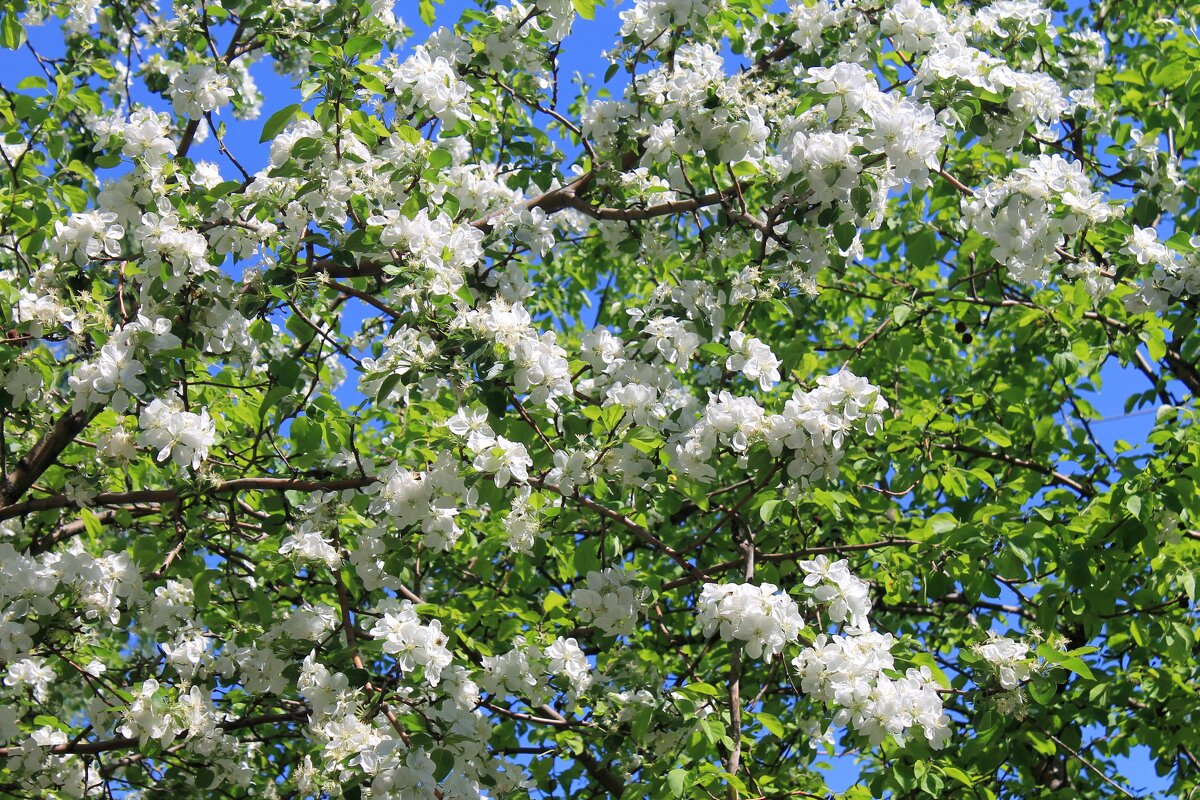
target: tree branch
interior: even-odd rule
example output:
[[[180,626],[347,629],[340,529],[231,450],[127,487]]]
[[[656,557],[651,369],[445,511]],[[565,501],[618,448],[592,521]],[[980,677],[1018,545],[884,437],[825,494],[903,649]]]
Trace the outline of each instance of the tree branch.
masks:
[[[77,755],[94,754],[116,750],[135,748],[139,745],[139,739],[128,737],[118,737],[113,739],[91,742],[82,741],[51,746],[47,751],[52,754],[72,754]],[[298,721],[307,718],[310,709],[305,708],[290,712],[255,716],[218,724],[218,727],[227,732],[268,724]],[[23,746],[0,747],[0,759],[24,753]]]
[[[91,502],[97,506],[118,506],[136,503],[167,503],[186,497],[217,495],[250,490],[277,491],[334,491],[363,488],[377,482],[375,477],[343,478],[326,480],[260,477],[229,480],[210,488],[191,491],[171,489],[142,490],[126,492],[103,493],[96,495]],[[0,520],[9,519],[40,511],[68,507],[75,504],[64,494],[58,494],[0,507]]]

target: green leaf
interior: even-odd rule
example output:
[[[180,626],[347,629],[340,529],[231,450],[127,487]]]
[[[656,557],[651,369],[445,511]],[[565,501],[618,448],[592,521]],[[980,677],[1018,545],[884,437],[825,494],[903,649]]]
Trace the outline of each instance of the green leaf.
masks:
[[[16,15],[16,11],[10,11],[0,17],[0,46],[10,50],[15,50],[21,47],[25,39],[25,32]]]
[[[1136,494],[1132,494],[1125,498],[1122,504],[1132,517],[1139,518],[1142,508],[1142,498]]]
[[[700,721],[700,730],[711,745],[716,745],[721,742],[726,736],[723,720],[719,719],[715,715],[707,717]]]
[[[718,689],[710,684],[701,682],[697,682],[684,685],[674,691],[685,697],[716,697],[720,694]]]
[[[587,20],[594,19],[595,9],[597,4],[596,0],[572,0],[572,5],[579,16]]]
[[[781,721],[774,715],[764,712],[754,714],[754,716],[770,733],[779,738],[783,738],[785,734],[785,730]]]
[[[382,48],[382,43],[378,40],[374,38],[365,36],[357,36],[351,38],[344,46],[343,51],[346,57],[351,58],[358,57],[364,60],[368,60],[372,57],[380,52]]]
[[[393,373],[386,376],[381,382],[378,390],[376,394],[376,402],[382,402],[389,396],[399,383],[402,377],[399,373]]]
[[[834,226],[834,237],[839,247],[843,251],[848,250],[853,243],[857,230],[855,225],[848,223],[840,223]]]
[[[281,109],[270,116],[264,125],[259,141],[261,143],[272,140],[284,129],[294,116],[301,108],[300,104],[292,104]]]
[[[1005,432],[997,428],[993,428],[984,434],[987,439],[999,446],[1005,448],[1012,446],[1012,438]]]
[[[974,782],[969,775],[962,770],[955,767],[942,767],[943,774],[969,787],[974,785]]]
[[[918,266],[923,266],[931,263],[936,247],[936,237],[931,231],[923,230],[909,237],[905,243],[906,259],[911,263]]]
[[[324,143],[320,139],[313,137],[302,137],[294,143],[291,149],[290,154],[292,158],[309,160],[318,157],[322,152],[324,148]]]
[[[291,388],[286,386],[275,386],[270,389],[263,398],[259,408],[259,419],[265,419],[266,417],[281,399],[291,393]]]
[[[95,537],[99,536],[103,530],[103,525],[99,518],[90,509],[82,508],[80,512],[86,530],[90,536]]]
[[[416,144],[421,141],[421,135],[416,129],[406,125],[400,125],[395,131],[397,136],[408,144]]]
[[[952,514],[941,512],[930,518],[929,523],[930,529],[936,534],[942,534],[950,532],[958,528],[960,523],[956,520]]]
[[[626,413],[624,408],[618,405],[613,405],[601,410],[600,422],[608,432],[616,429]]]
[[[436,15],[432,0],[420,0],[419,5],[419,17],[426,26],[432,26],[435,20]]]
[[[568,730],[559,732],[555,737],[557,741],[565,745],[570,751],[576,755],[580,755],[584,750],[584,743],[582,737],[577,732]]]
[[[676,768],[671,770],[667,775],[668,785],[673,796],[681,799],[684,795],[689,774],[688,770],[680,768]]]
[[[251,597],[259,623],[265,628],[271,624],[273,613],[273,607],[266,593],[260,588],[256,588],[252,593]]]
[[[216,776],[213,770],[206,767],[199,767],[195,773],[195,784],[196,788],[207,788],[212,786],[216,780]]]
[[[568,600],[562,595],[557,592],[549,592],[543,599],[542,608],[547,615],[556,610],[568,605]]]
[[[442,781],[450,774],[455,764],[455,756],[450,752],[441,748],[437,748],[432,751],[431,758],[435,765],[434,777],[436,781]]]
[[[1048,705],[1057,693],[1057,687],[1053,680],[1040,679],[1036,679],[1026,684],[1026,688],[1030,697],[1040,705]]]
[[[1046,644],[1042,644],[1037,647],[1036,653],[1049,663],[1056,665],[1075,673],[1086,679],[1091,680],[1095,679],[1090,667],[1077,656],[1061,652]]]
[[[195,607],[202,610],[208,605],[211,598],[211,580],[221,574],[214,569],[204,569],[193,578],[193,599]]]

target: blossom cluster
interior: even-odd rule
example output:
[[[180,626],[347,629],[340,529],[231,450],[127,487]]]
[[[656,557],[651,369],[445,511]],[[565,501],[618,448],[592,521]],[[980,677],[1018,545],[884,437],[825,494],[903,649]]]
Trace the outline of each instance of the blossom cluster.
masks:
[[[1001,688],[1008,690],[1014,689],[1030,678],[1033,670],[1033,662],[1029,655],[1029,644],[1007,637],[993,635],[984,643],[977,646],[976,651],[996,672]]]
[[[425,471],[411,471],[395,463],[377,472],[379,483],[372,489],[375,493],[370,506],[371,513],[384,514],[398,527],[420,526],[424,534],[424,544],[432,550],[445,552],[453,548],[463,532],[456,520],[462,507],[474,507],[476,500],[476,490],[467,486],[459,473],[457,461],[446,451]]]
[[[544,647],[527,643],[523,637],[516,638],[513,649],[501,655],[482,658],[483,673],[479,680],[479,688],[498,698],[513,696],[525,699],[532,704],[546,703],[552,693],[546,679],[555,676],[564,677],[572,695],[579,697],[590,688],[595,678],[591,665],[576,639],[559,636]]]
[[[919,727],[932,747],[942,749],[950,736],[950,717],[943,712],[942,702],[929,667],[909,668],[901,678],[893,678],[885,673],[895,670],[891,651],[896,641],[892,635],[871,630],[868,617],[870,609],[869,586],[850,572],[846,560],[831,562],[823,555],[800,564],[812,601],[824,605],[830,621],[843,624],[844,634],[822,634],[790,662],[800,679],[801,690],[815,699],[837,708],[832,724],[850,726],[876,745],[889,735],[902,743],[910,728]]]
[[[1123,249],[1140,265],[1148,265],[1153,269],[1148,280],[1138,287],[1137,291],[1125,297],[1125,306],[1133,313],[1164,313],[1172,300],[1195,297],[1200,291],[1200,235],[1191,237],[1188,242],[1189,252],[1183,254],[1160,240],[1154,229],[1135,227],[1127,238]]]
[[[458,324],[475,334],[494,343],[498,360],[493,368],[491,377],[500,374],[506,363],[512,367],[514,386],[519,393],[528,395],[532,403],[557,408],[556,398],[571,396],[572,390],[568,360],[553,331],[538,332],[534,327],[528,310],[520,303],[509,303],[502,299],[493,299],[483,308],[468,312]]]
[[[180,345],[180,339],[171,333],[171,321],[164,318],[150,319],[140,315],[137,320],[121,326],[101,348],[97,358],[80,366],[68,381],[74,393],[73,409],[80,412],[93,406],[108,405],[121,414],[130,407],[131,400],[139,399],[146,391],[147,387],[140,377],[146,374],[146,367],[138,357],[138,347],[144,347],[149,354]]]
[[[841,726],[849,725],[876,745],[889,735],[902,743],[908,730],[918,726],[933,748],[943,748],[951,734],[949,716],[944,713],[941,699],[928,667],[907,670],[902,678],[889,678],[884,672],[893,670],[894,660],[891,651],[895,641],[891,634],[868,631],[853,635],[819,635],[813,643],[791,662],[800,680],[800,688],[805,694],[838,708],[832,723]]]
[[[888,405],[874,385],[844,369],[833,375],[818,377],[816,390],[795,392],[780,414],[768,414],[752,397],[735,395],[725,391],[711,397],[699,421],[675,438],[672,444],[672,463],[679,472],[701,480],[711,479],[715,472],[709,462],[720,446],[737,453],[745,453],[754,442],[764,442],[771,455],[788,459],[787,474],[795,480],[834,475],[840,458],[847,431],[860,427],[870,436],[878,430]]]
[[[1094,191],[1079,162],[1070,162],[1057,155],[1043,155],[999,181],[988,184],[973,198],[964,202],[963,225],[992,241],[992,257],[1005,266],[1010,277],[1025,284],[1047,280],[1049,265],[1057,260],[1056,249],[1066,236],[1077,234],[1086,228],[1109,220],[1118,213],[1099,192]]]
[[[189,465],[195,470],[205,460],[216,436],[215,423],[210,417],[206,408],[198,414],[184,410],[180,399],[173,396],[166,399],[155,399],[143,409],[137,420],[142,431],[138,443],[158,450],[156,459],[163,462],[169,458],[181,467]]]
[[[381,607],[382,615],[375,623],[370,632],[373,637],[383,640],[383,650],[393,656],[396,666],[404,673],[413,671],[418,666],[422,667],[426,679],[431,686],[437,686],[441,679],[442,671],[452,663],[452,655],[446,647],[448,639],[441,629],[441,622],[435,619],[423,625],[409,600],[402,600],[393,608]]]
[[[697,603],[697,619],[706,637],[718,632],[724,641],[743,641],[748,655],[769,661],[782,652],[785,645],[796,640],[804,624],[795,601],[773,584],[725,584],[705,583]]]
[[[607,635],[613,636],[632,635],[642,610],[643,592],[632,584],[632,575],[625,569],[612,567],[599,571],[589,571],[582,585],[571,593],[571,602],[578,609],[581,620],[586,623],[594,624]]]

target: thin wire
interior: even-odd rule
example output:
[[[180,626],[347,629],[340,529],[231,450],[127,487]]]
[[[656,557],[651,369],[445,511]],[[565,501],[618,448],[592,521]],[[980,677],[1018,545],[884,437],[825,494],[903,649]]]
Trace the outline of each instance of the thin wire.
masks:
[[[1092,424],[1106,423],[1155,413],[1159,412],[1157,408],[1151,409],[1143,409],[1119,415],[1101,418],[1092,420]]]

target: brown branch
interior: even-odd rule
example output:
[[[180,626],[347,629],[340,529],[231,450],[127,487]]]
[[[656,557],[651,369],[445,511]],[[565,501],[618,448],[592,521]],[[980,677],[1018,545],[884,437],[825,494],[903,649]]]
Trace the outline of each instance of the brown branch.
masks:
[[[88,526],[84,519],[77,519],[62,525],[49,532],[46,536],[33,541],[29,548],[29,554],[36,555],[45,552],[61,542],[83,533]],[[126,509],[127,513],[136,518],[158,513],[162,510],[156,506],[150,506]],[[109,509],[93,514],[100,523],[105,525],[115,521],[119,511]]]
[[[621,798],[625,788],[624,783],[620,777],[606,766],[600,763],[585,747],[576,757],[585,770],[593,777],[615,798]],[[569,720],[567,720],[553,708],[547,705],[541,705],[540,710],[550,718],[571,724]]]
[[[678,551],[662,541],[647,529],[636,522],[626,515],[611,509],[579,493],[566,493],[558,486],[547,482],[543,479],[531,476],[528,482],[533,486],[551,491],[566,499],[598,513],[624,527],[645,543],[667,555],[685,571],[696,579],[703,580],[705,576]]]
[[[1118,790],[1127,797],[1137,797],[1133,793],[1109,777],[1097,766],[1085,757],[1078,751],[1072,748],[1032,719],[1031,723],[1054,743],[1060,747],[1100,778],[1106,783]]]
[[[339,292],[356,298],[372,306],[378,310],[388,315],[394,319],[401,317],[401,313],[369,293],[352,287],[329,280],[327,285]]]
[[[689,212],[721,203],[732,194],[729,190],[712,192],[704,195],[644,207],[622,208],[600,207],[594,206],[574,195],[569,198],[567,206],[597,220],[622,221],[639,221],[657,217]]]
[[[579,727],[580,723],[573,723],[559,715],[541,717],[521,712],[516,712],[486,701],[479,704],[485,708],[502,716],[517,720],[543,725],[566,728],[573,727]]]
[[[82,741],[55,745],[47,749],[48,754],[73,754],[77,755],[92,754],[137,747],[139,743],[139,739],[128,737],[118,737],[113,739],[90,742]],[[218,724],[218,727],[227,732],[263,725],[298,721],[308,717],[309,710],[305,708],[290,712],[255,716]],[[0,747],[0,758],[21,755],[24,751],[22,746]]]
[[[841,545],[833,545],[807,548],[781,553],[755,553],[755,560],[765,562],[773,562],[799,560],[818,555],[830,555],[856,551],[876,549],[888,547],[899,547],[918,546],[925,543],[909,539],[888,539],[882,541]],[[661,588],[666,591],[693,583],[730,570],[743,567],[747,561],[747,557],[743,556],[706,568],[697,575],[690,575],[664,583]]]
[[[4,478],[0,488],[0,505],[7,507],[19,500],[24,494],[57,459],[64,449],[71,444],[101,410],[102,406],[94,406],[89,410],[64,413],[56,422],[52,429],[43,436]]]
[[[220,483],[213,487],[192,492],[180,489],[141,490],[98,494],[92,499],[92,504],[98,506],[118,506],[137,503],[169,503],[188,496],[207,496],[256,490],[269,491],[334,491],[363,488],[377,482],[375,477],[346,478],[326,480],[260,477],[235,479]],[[0,520],[10,519],[41,511],[73,506],[73,502],[65,494],[57,494],[0,507]]]
[[[1052,483],[1056,483],[1070,488],[1085,497],[1091,497],[1095,495],[1095,490],[1090,486],[1084,484],[1045,465],[1003,452],[968,446],[955,443],[938,443],[942,449],[993,460],[1019,467],[1050,477]]]

